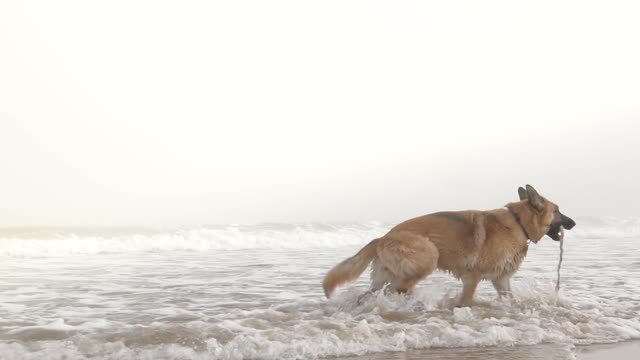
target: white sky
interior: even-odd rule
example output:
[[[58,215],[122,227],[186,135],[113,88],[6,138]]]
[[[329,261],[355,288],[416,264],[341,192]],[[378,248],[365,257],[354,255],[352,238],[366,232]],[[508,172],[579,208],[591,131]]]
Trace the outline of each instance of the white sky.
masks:
[[[639,216],[640,148],[640,4],[636,1],[439,1],[177,1],[1,1],[0,10],[0,225],[141,225],[164,226],[240,222],[368,220],[399,220],[443,209],[494,208],[517,199],[517,187],[530,182],[570,215]]]

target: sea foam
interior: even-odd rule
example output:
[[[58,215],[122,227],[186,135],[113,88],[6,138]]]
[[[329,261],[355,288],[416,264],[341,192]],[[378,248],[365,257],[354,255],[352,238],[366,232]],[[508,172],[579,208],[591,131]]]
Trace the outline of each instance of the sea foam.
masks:
[[[16,235],[6,231],[0,231],[0,256],[19,257],[31,257],[143,252],[186,251],[194,251],[199,252],[217,250],[322,248],[354,245],[383,235],[388,229],[387,225],[375,222],[339,225],[315,224],[292,225],[286,224],[270,225],[207,227],[167,230],[121,231],[114,234],[102,234],[98,231],[76,230],[72,229],[38,232]]]
[[[18,232],[0,228],[0,256],[19,257],[31,257],[143,252],[184,251],[211,251],[253,249],[285,249],[326,248],[359,245],[383,235],[391,228],[392,224],[377,222],[367,222],[350,224],[323,224],[319,223],[299,224],[233,225],[228,226],[187,228],[168,230],[126,230],[107,232],[98,230],[76,229],[52,229],[24,231]],[[568,237],[611,238],[634,237],[640,235],[640,219],[636,218],[621,219],[601,217],[601,218],[578,218],[579,225]]]
[[[379,293],[357,301],[368,285],[366,273],[357,282],[338,288],[332,300],[323,298],[321,279],[332,266],[355,253],[365,243],[387,232],[391,225],[382,223],[348,224],[296,224],[206,227],[170,230],[76,230],[0,231],[0,273],[8,274],[0,279],[0,359],[83,358],[112,359],[166,358],[212,359],[294,359],[350,356],[378,352],[395,352],[420,349],[497,347],[503,349],[552,344],[564,358],[571,358],[573,346],[640,339],[640,254],[637,248],[640,230],[638,219],[591,218],[577,220],[578,225],[566,234],[561,290],[557,294],[554,288],[559,243],[546,238],[530,247],[523,265],[513,279],[514,299],[498,299],[490,283],[481,282],[472,308],[455,308],[461,288],[460,282],[445,273],[436,272],[420,283],[415,292],[408,296]],[[543,347],[536,356],[546,359],[549,349]]]

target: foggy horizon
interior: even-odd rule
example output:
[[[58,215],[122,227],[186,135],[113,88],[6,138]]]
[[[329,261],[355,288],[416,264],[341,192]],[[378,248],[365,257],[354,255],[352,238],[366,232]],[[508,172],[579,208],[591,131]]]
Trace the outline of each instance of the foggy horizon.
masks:
[[[0,5],[0,165],[0,227],[170,227],[200,225],[304,222],[399,221],[441,210],[494,209],[518,200],[517,187],[530,184],[570,216],[640,217],[637,189],[640,178],[640,49],[637,45],[639,4],[632,2],[541,2],[522,4],[500,1],[432,4],[414,1],[400,4],[370,1],[308,3],[289,1],[214,4],[202,1],[177,5],[148,1],[97,4],[78,1],[37,3],[8,2]]]

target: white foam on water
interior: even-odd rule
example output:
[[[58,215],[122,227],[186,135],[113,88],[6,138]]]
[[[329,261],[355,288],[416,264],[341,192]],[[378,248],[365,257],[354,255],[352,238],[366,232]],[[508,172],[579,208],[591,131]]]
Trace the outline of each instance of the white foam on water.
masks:
[[[371,222],[360,224],[329,225],[325,224],[232,226],[213,228],[198,228],[160,231],[127,231],[109,235],[70,229],[62,231],[48,231],[27,236],[6,230],[0,232],[0,256],[23,257],[32,257],[78,255],[87,255],[107,253],[154,252],[177,251],[211,251],[253,249],[282,249],[321,248],[360,244],[363,240],[371,240],[376,236],[381,236],[389,226],[385,224]]]
[[[379,294],[362,305],[355,305],[359,292],[352,292],[326,304],[308,304],[318,309],[300,313],[286,306],[270,310],[269,314],[255,314],[237,317],[241,320],[221,324],[228,330],[243,333],[226,342],[215,342],[210,350],[219,359],[250,359],[309,358],[366,354],[370,352],[384,352],[447,347],[475,347],[529,345],[545,343],[572,344],[606,343],[640,338],[640,320],[636,312],[606,305],[596,308],[557,296],[550,284],[543,287],[527,288],[530,297],[523,297],[513,301],[495,301],[490,297],[481,297],[478,305],[471,308],[454,308],[454,298],[444,297],[434,302],[433,289],[422,288],[417,294],[410,297]],[[288,319],[292,326],[262,329],[251,328],[252,319],[257,317]]]
[[[356,283],[338,289],[335,298],[324,300],[320,285],[322,277],[334,264],[353,254],[368,241],[385,233],[389,226],[377,224],[240,227],[184,230],[146,234],[94,234],[0,238],[0,273],[9,274],[0,279],[0,359],[86,358],[117,359],[294,359],[333,357],[419,349],[557,344],[570,348],[575,345],[616,342],[640,338],[640,253],[637,248],[640,231],[638,220],[602,218],[579,221],[575,230],[566,233],[561,292],[556,294],[554,286],[559,244],[548,239],[530,247],[528,256],[513,282],[515,298],[498,300],[490,284],[481,283],[472,308],[454,308],[462,285],[443,272],[430,275],[411,296],[374,294],[358,305],[357,299],[368,286],[366,273]]]
[[[185,322],[179,325],[158,322],[123,329],[122,324],[115,324],[108,330],[117,333],[112,339],[130,339],[126,341],[109,341],[102,336],[92,336],[94,328],[86,325],[72,326],[59,319],[46,325],[25,327],[10,331],[9,335],[37,329],[72,333],[65,341],[45,340],[31,342],[28,346],[17,342],[0,344],[0,355],[6,358],[41,358],[54,356],[132,359],[147,358],[294,359],[358,355],[374,352],[393,352],[427,348],[506,346],[531,345],[544,343],[565,344],[605,343],[640,338],[640,320],[632,312],[606,304],[598,308],[555,295],[551,284],[541,287],[537,284],[523,292],[530,296],[511,301],[496,301],[486,296],[480,297],[477,305],[471,308],[453,308],[453,300],[445,293],[443,298],[434,299],[433,289],[422,288],[413,296],[375,294],[361,305],[355,303],[360,292],[350,291],[329,302],[317,300],[285,304],[267,309],[246,311],[233,309],[221,316]],[[106,328],[100,327],[102,334]]]
[[[0,229],[0,256],[19,257],[36,257],[114,253],[185,251],[215,251],[253,249],[287,249],[324,248],[357,245],[383,235],[390,228],[390,224],[375,222],[353,224],[286,224],[243,226],[206,227],[171,230],[139,230],[117,231],[112,234],[83,229],[47,230],[17,231],[10,229]],[[595,239],[637,237],[640,233],[640,218],[619,219],[618,218],[579,218],[580,226],[573,230],[581,236]]]

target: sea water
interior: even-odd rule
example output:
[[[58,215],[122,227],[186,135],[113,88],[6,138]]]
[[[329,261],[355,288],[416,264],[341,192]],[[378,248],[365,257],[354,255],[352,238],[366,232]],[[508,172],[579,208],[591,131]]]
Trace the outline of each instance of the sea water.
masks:
[[[358,303],[357,298],[368,286],[368,271],[354,283],[338,289],[333,299],[325,299],[320,285],[324,275],[333,265],[357,252],[366,242],[383,235],[393,225],[375,222],[352,224],[280,224],[245,226],[236,225],[163,230],[137,229],[64,229],[58,228],[0,229],[0,359],[295,359],[350,356],[386,352],[389,359],[396,352],[428,349],[441,358],[475,349],[510,349],[526,353],[560,348],[569,358],[575,345],[617,342],[640,338],[640,219],[582,218],[574,230],[566,232],[561,292],[556,294],[554,287],[560,245],[548,238],[530,246],[527,258],[513,280],[514,299],[498,299],[490,283],[480,283],[473,308],[455,308],[461,283],[445,273],[435,273],[420,283],[413,295],[375,294]]]

